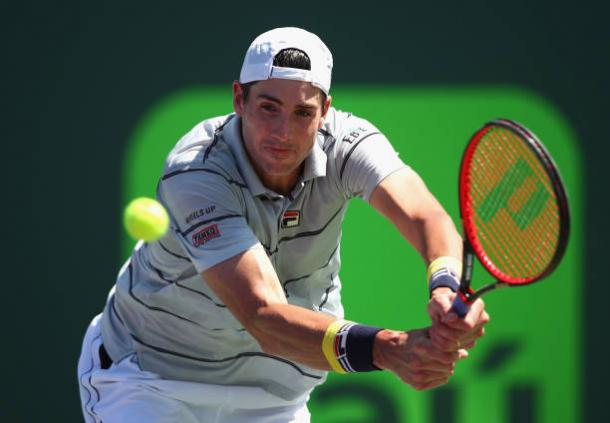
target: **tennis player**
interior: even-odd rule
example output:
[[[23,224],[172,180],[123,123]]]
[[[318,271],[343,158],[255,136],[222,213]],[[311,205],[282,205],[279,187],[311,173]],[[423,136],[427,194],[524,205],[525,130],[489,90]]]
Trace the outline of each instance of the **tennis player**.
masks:
[[[259,35],[247,49],[239,79],[233,83],[234,114],[206,119],[186,134],[169,154],[156,194],[171,216],[171,231],[157,242],[138,243],[119,274],[102,314],[95,317],[86,333],[78,367],[83,412],[87,422],[249,422],[310,422],[307,402],[313,389],[324,381],[328,371],[343,373],[388,370],[416,389],[428,389],[446,383],[456,364],[481,335],[488,316],[481,301],[475,302],[464,320],[449,312],[461,269],[461,240],[451,220],[414,171],[402,162],[384,135],[368,121],[331,107],[330,87],[333,61],[330,51],[317,36],[299,28],[278,28]],[[350,199],[361,198],[390,220],[405,239],[419,251],[429,269],[431,327],[406,331],[374,327],[346,319],[340,296],[340,243],[342,222]],[[367,283],[371,291],[401,288],[395,282],[354,280],[349,283]]]

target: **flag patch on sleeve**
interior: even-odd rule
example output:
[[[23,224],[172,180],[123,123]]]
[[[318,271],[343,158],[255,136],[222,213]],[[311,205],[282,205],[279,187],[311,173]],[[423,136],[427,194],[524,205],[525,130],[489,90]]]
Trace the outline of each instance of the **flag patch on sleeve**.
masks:
[[[192,242],[195,247],[199,247],[212,239],[222,236],[220,230],[216,224],[212,224],[198,231],[192,235]]]
[[[296,210],[289,210],[285,211],[282,217],[281,224],[282,228],[289,228],[298,226],[300,223],[300,211]]]

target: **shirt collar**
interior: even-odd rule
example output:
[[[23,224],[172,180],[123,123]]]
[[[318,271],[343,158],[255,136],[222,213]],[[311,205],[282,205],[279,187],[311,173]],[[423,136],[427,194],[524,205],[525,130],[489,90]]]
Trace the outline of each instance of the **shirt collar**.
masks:
[[[241,118],[234,114],[229,116],[229,120],[221,129],[219,134],[230,147],[236,159],[239,170],[247,186],[254,196],[258,196],[271,191],[266,188],[258,176],[250,161],[242,141],[241,132]]]
[[[278,194],[264,186],[251,163],[244,146],[241,134],[241,118],[233,113],[225,124],[219,129],[219,135],[227,142],[236,158],[239,169],[249,189],[255,197],[264,194],[269,194],[276,197]],[[324,136],[318,131],[311,153],[305,158],[303,176],[297,181],[297,185],[301,184],[317,177],[322,177],[326,175],[327,156],[322,147],[324,140]]]
[[[324,141],[324,137],[319,131],[310,154],[306,157],[303,175],[303,181],[307,181],[318,177],[322,177],[326,176],[327,160],[327,156],[322,147]]]

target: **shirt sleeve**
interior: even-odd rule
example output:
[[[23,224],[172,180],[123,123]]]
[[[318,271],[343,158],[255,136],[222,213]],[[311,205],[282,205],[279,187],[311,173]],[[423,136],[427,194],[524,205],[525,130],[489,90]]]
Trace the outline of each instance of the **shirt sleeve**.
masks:
[[[159,183],[158,194],[159,200],[166,208],[170,216],[172,233],[185,249],[196,269],[200,273],[219,263],[237,255],[255,246],[260,246],[259,241],[249,226],[245,216],[245,208],[239,183],[224,177],[221,173],[202,169],[186,171],[166,177]]]
[[[357,197],[369,201],[371,195],[374,190],[383,179],[398,170],[408,167],[400,158],[387,138],[376,128],[365,120],[359,119],[360,125],[355,129],[350,131],[338,140],[340,151],[338,155],[339,176],[341,185],[348,198]]]

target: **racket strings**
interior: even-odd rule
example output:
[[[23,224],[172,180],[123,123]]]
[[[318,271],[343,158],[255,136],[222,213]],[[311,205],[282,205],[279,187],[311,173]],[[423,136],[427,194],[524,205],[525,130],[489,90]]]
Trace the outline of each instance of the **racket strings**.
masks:
[[[538,234],[549,234],[553,233],[557,234],[558,230],[559,209],[550,178],[535,155],[527,145],[526,145],[512,132],[505,130],[502,133],[507,146],[515,147],[519,155],[517,161],[519,166],[519,170],[527,176],[522,185],[527,186],[527,181],[532,189],[528,192],[524,192],[517,188],[516,193],[520,193],[521,205],[519,205],[520,212],[516,217],[516,222],[521,230],[524,230],[530,220],[532,225],[538,225]],[[546,212],[552,215],[546,217],[551,219],[533,219],[542,211],[546,205],[553,209]],[[529,171],[534,171],[536,178],[529,177]],[[516,177],[516,185],[519,181]],[[547,201],[552,198],[554,201]],[[541,223],[545,227],[540,227]]]
[[[498,214],[497,221],[489,226],[484,242],[487,248],[494,251],[495,260],[499,262],[506,273],[521,275],[536,274],[544,270],[546,263],[538,258],[544,256],[544,252],[538,251],[546,243],[534,237],[527,238],[514,236],[524,229],[524,223],[529,219],[523,216],[535,214],[536,210],[529,213],[523,211],[527,208],[521,207],[521,214],[512,215],[504,210]],[[510,198],[504,198],[500,196],[497,201],[504,207],[510,202]],[[482,219],[483,212],[477,216],[477,225],[483,226],[488,218]],[[549,198],[539,195],[532,198],[536,201],[530,201],[529,205],[537,203],[536,198]],[[532,228],[537,222],[531,222]],[[542,228],[537,228],[536,232],[540,232]],[[512,198],[519,194],[513,193]],[[507,252],[513,255],[507,257]],[[514,228],[515,224],[518,229]]]
[[[515,164],[503,179],[492,194],[488,194],[478,210],[478,215],[483,219],[484,223],[491,218],[489,210],[498,210],[503,204],[507,205],[509,210],[512,208],[521,211],[510,216],[522,231],[527,224],[528,220],[543,208],[552,194],[546,190],[540,189],[540,181],[527,177],[529,169],[522,159],[518,158]],[[548,235],[553,232],[553,228],[545,227],[541,225],[553,225],[553,219],[547,220],[536,219],[531,222],[532,227],[536,225],[536,233]],[[483,157],[487,159],[485,163],[479,161],[478,165],[490,169],[497,167],[482,148],[479,158]],[[505,213],[498,215],[499,220],[504,218],[504,226],[509,223],[505,221],[510,217]],[[553,202],[548,202],[549,206],[554,207],[556,216],[558,216],[557,205]],[[501,234],[501,239],[513,239],[505,232]],[[500,178],[497,174],[491,178],[486,178],[486,181]],[[479,198],[483,197],[483,192],[478,189]],[[522,185],[513,192],[511,187]],[[518,205],[511,207],[511,202]],[[519,246],[512,245],[509,247],[514,248]],[[479,187],[476,183],[472,187]],[[537,241],[536,245],[540,245]]]
[[[522,247],[507,229],[507,223],[504,217],[503,225],[489,225],[486,231],[479,231],[479,236],[487,252],[488,249],[500,268],[511,275],[517,272],[523,273],[520,269],[516,269],[517,263],[526,263],[532,266],[531,256],[525,253],[526,249]],[[488,192],[484,193],[482,189],[477,189],[481,185],[473,182],[472,187],[485,204],[477,210],[480,211],[474,216],[477,219],[476,226],[480,228],[485,226],[490,218],[490,210],[498,210],[507,200],[505,197],[506,188],[498,190],[490,195]],[[493,162],[485,152],[481,149],[481,154],[477,159],[486,158],[485,162],[479,161],[478,166],[487,169],[492,169]],[[487,182],[491,179],[499,179],[498,175],[490,175],[488,171],[487,177],[483,181]],[[507,181],[509,186],[514,184],[513,177],[510,176],[503,181]],[[511,257],[506,257],[506,251],[510,251],[518,260],[511,259]],[[502,219],[502,213],[497,219]],[[501,185],[508,185],[506,182]],[[476,174],[482,175],[482,172]]]
[[[545,202],[550,195],[546,190],[539,190],[523,194],[525,190],[514,187],[526,186],[526,181],[531,181],[530,173],[533,171],[523,160],[523,153],[530,153],[527,151],[520,151],[521,156],[519,156],[514,165],[507,171],[502,179],[503,184],[499,184],[495,191],[500,193],[496,200],[500,206],[507,206],[507,210],[511,210],[510,201],[520,196],[516,201],[521,202],[520,206],[519,213],[515,214],[500,213],[498,217],[503,225],[510,225],[511,218],[521,231],[532,218],[540,212],[541,205],[540,198]],[[515,240],[520,242],[529,241],[527,245],[519,244],[517,251],[524,253],[530,252],[537,247],[544,244],[533,238],[523,238]],[[521,262],[532,268],[534,255],[530,254],[525,255],[521,254]],[[534,228],[533,226],[539,222],[548,222],[548,220],[539,221],[531,221],[532,227],[536,232],[544,232],[545,228]],[[494,142],[498,143],[497,133],[491,133]],[[510,149],[511,143],[505,143]],[[525,194],[530,194],[524,199]],[[506,141],[505,137],[499,137]],[[537,195],[534,193],[540,193],[543,195]],[[512,234],[519,233],[511,231]],[[488,197],[493,199],[493,195]],[[543,267],[545,263],[540,263]],[[527,203],[523,204],[525,200]]]
[[[499,225],[489,225],[477,215],[475,218],[477,227],[486,227],[485,231],[479,231],[478,235],[485,250],[493,261],[506,273],[512,275],[517,274],[521,270],[516,266],[520,263],[526,263],[531,266],[528,255],[522,247],[506,228],[507,224]],[[510,256],[505,253],[510,252]]]
[[[552,182],[550,178],[533,151],[512,131],[503,127],[492,127],[479,141],[471,158],[469,193],[472,209],[472,225],[488,260],[502,272],[514,278],[532,278],[543,272],[552,260],[557,247],[559,232],[559,209]]]
[[[501,268],[514,270],[514,260],[508,260],[504,252],[507,251],[515,251],[518,256],[520,250],[509,233],[505,230],[503,226],[497,226],[489,225],[486,231],[478,231],[478,236],[482,243],[485,250],[489,252],[488,255],[494,258],[497,265]],[[476,223],[476,227],[485,227],[487,220],[482,218],[480,214],[475,214]],[[482,190],[478,189],[478,186],[475,182],[472,186],[475,193],[479,194],[479,198],[484,198],[484,194]],[[527,257],[519,255],[519,260],[525,260]],[[509,271],[510,275],[515,272]]]

